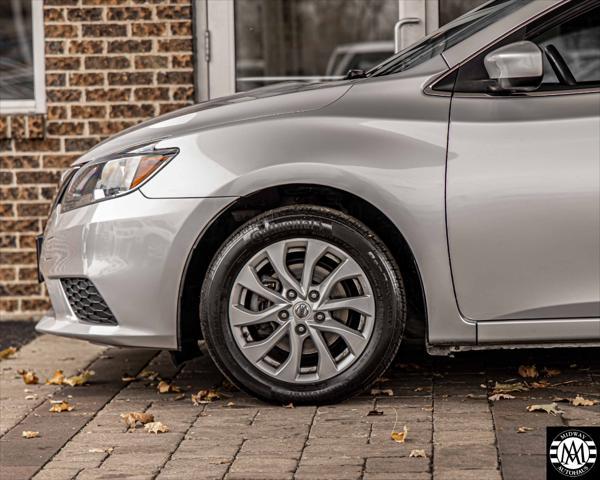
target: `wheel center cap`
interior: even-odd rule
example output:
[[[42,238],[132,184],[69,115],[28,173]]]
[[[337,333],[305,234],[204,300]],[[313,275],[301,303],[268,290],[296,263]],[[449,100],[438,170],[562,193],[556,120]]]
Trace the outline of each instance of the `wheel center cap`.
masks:
[[[300,303],[296,304],[293,310],[294,311],[294,315],[299,319],[303,319],[307,317],[311,312],[311,308],[308,303],[304,302],[298,302]]]

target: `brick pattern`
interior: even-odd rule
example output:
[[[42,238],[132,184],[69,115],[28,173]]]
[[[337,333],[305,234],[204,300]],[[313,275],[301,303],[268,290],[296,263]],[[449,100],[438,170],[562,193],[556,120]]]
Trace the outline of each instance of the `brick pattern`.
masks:
[[[4,318],[35,318],[49,307],[44,286],[37,284],[35,266],[35,236],[42,231],[61,172],[81,154],[103,139],[139,122],[193,103],[194,93],[193,78],[191,0],[44,0],[47,110],[45,115],[20,115],[0,116],[0,290],[0,315]]]

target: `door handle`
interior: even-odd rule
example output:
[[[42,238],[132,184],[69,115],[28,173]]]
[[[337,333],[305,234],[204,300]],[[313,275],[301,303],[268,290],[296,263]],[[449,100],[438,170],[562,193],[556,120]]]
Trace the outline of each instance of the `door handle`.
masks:
[[[400,34],[403,27],[410,24],[417,24],[421,22],[420,18],[412,17],[408,17],[400,20],[395,24],[394,29],[394,39],[395,53],[398,53],[401,49],[401,43]]]

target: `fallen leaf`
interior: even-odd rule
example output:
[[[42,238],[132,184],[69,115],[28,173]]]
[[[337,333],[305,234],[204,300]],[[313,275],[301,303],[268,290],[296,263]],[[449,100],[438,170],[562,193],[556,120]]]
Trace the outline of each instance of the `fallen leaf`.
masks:
[[[125,374],[121,377],[121,381],[129,383],[137,380],[137,377],[129,375],[130,374]]]
[[[537,369],[535,365],[528,366],[524,365],[520,365],[522,366],[519,366],[518,371],[519,375],[524,378],[534,378],[538,377],[538,373]]]
[[[500,383],[496,382],[493,390],[491,394],[506,393],[510,393],[523,391],[527,391],[529,389],[524,384],[520,382],[514,383]]]
[[[374,396],[383,395],[389,396],[393,396],[394,394],[393,390],[388,388],[389,389],[385,389],[373,388],[370,393]]]
[[[22,433],[22,437],[28,439],[35,438],[39,437],[39,432],[35,431],[23,431]]]
[[[82,385],[86,384],[91,377],[95,374],[94,371],[89,370],[85,370],[78,375],[72,376],[64,379],[64,383],[73,387]]]
[[[571,400],[572,405],[575,406],[593,406],[599,403],[600,403],[598,400],[594,400],[586,399],[580,395],[576,395],[576,397],[575,398]]]
[[[559,402],[570,403],[572,399],[565,397],[553,397],[551,400],[554,402]]]
[[[542,411],[554,415],[558,415],[564,413],[564,412],[558,409],[558,405],[554,402],[550,404],[545,404],[531,405],[527,406],[527,411],[532,412],[538,411]]]
[[[392,431],[391,434],[391,438],[397,443],[404,443],[407,437],[408,433],[408,429],[406,425],[405,425],[402,432]]]
[[[50,409],[49,408],[49,412],[56,413],[60,413],[65,411],[69,412],[73,410],[74,406],[70,405],[68,402],[64,401],[59,401],[61,402],[51,402],[53,403]]]
[[[39,383],[39,379],[33,371],[19,370],[17,373],[21,375],[25,384],[37,384]]]
[[[414,389],[414,392],[420,392],[424,390],[424,388],[422,387],[418,387]]]
[[[25,400],[33,400],[37,399],[37,395],[27,395],[26,397],[25,395]]]
[[[409,458],[428,458],[424,449],[414,449],[410,451]]]
[[[384,412],[376,409],[373,409],[367,413],[367,416],[380,416],[384,415]]]
[[[526,433],[526,432],[534,430],[534,429],[530,427],[520,426],[517,429],[517,433]]]
[[[561,372],[559,369],[549,368],[545,367],[543,370],[544,374],[548,377],[553,377],[558,376],[562,373]]]
[[[110,453],[115,449],[112,447],[111,447],[103,449],[104,448],[92,448],[88,450],[88,453]]]
[[[142,424],[146,424],[154,421],[154,417],[151,413],[135,412],[130,412],[125,414],[121,414],[121,418],[122,418],[129,429],[132,429],[136,427],[138,422]]]
[[[538,389],[546,388],[552,385],[551,384],[548,380],[538,380],[540,381],[532,382],[530,385],[531,388]]]
[[[144,370],[138,374],[137,378],[144,379],[146,379],[150,381],[153,381],[159,378],[159,373],[155,371],[149,370]]]
[[[220,392],[210,389],[202,389],[204,390],[199,390],[197,394],[191,396],[192,401],[194,405],[206,404],[222,398]]]
[[[11,346],[4,349],[0,351],[0,360],[8,359],[9,358],[14,355],[17,351],[17,349],[16,348]]]
[[[156,434],[161,433],[165,433],[169,431],[169,428],[164,424],[160,422],[149,422],[144,425],[144,429],[149,433],[154,433]]]
[[[181,393],[182,391],[180,387],[174,385],[167,382],[163,380],[162,379],[159,383],[157,388],[159,393],[163,394],[170,393]]]
[[[295,408],[294,404],[291,402],[283,407],[288,408],[292,409]]]
[[[515,399],[516,397],[512,395],[503,393],[500,393],[492,395],[488,398],[491,401],[496,401],[504,399]]]
[[[46,384],[55,385],[61,385],[64,383],[65,377],[62,370],[56,370],[54,374],[51,378],[46,381]]]
[[[232,407],[235,406],[235,403],[231,401],[229,402],[224,406],[228,407]]]

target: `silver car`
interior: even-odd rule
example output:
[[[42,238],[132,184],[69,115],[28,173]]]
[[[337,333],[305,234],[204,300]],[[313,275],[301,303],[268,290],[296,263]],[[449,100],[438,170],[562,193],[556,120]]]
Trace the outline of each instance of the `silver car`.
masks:
[[[40,246],[40,269],[54,308],[37,326],[38,331],[110,344],[173,350],[180,361],[198,354],[201,338],[222,373],[239,387],[270,402],[336,402],[368,387],[390,364],[404,337],[423,331],[427,348],[434,355],[472,349],[600,345],[600,2],[596,0],[492,0],[366,72],[352,71],[345,80],[328,83],[273,86],[196,105],[136,126],[94,147],[66,173]]]

